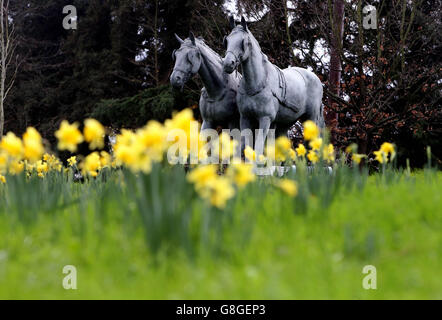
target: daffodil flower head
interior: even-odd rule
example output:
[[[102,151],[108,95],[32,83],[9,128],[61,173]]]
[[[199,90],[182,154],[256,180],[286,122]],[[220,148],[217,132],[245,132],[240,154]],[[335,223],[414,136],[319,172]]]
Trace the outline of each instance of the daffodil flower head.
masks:
[[[42,138],[38,131],[34,127],[29,127],[23,136],[24,153],[24,157],[31,162],[35,162],[41,158],[44,152],[44,147],[42,143]]]
[[[18,175],[24,171],[24,162],[20,160],[13,160],[9,165],[9,173],[12,175]]]
[[[320,150],[321,147],[323,142],[322,138],[316,138],[312,140],[311,140],[309,144],[310,147],[314,150]]]
[[[55,132],[55,135],[58,140],[58,149],[62,151],[67,150],[74,153],[77,149],[77,145],[83,142],[84,138],[78,128],[78,123],[71,124],[70,125],[68,121],[64,120],[61,124],[59,130]]]
[[[288,179],[280,179],[276,184],[276,186],[282,190],[285,193],[291,197],[295,197],[298,193],[298,187],[295,181]]]
[[[388,142],[384,142],[381,146],[380,151],[384,152],[387,156],[390,156],[390,161],[393,160],[396,154],[394,145]]]
[[[202,198],[209,200],[212,205],[220,209],[224,209],[226,206],[228,200],[232,198],[235,194],[235,190],[232,185],[229,179],[225,177],[217,177],[216,179],[210,180],[208,182],[204,188],[200,190],[200,194]]]
[[[228,168],[227,172],[227,176],[231,178],[238,187],[242,188],[251,182],[255,181],[256,177],[254,173],[253,172],[253,165],[251,164],[239,163],[237,164],[233,164]]]
[[[331,162],[335,161],[335,153],[334,146],[331,144],[330,144],[325,148],[324,148],[323,152],[323,156],[324,160]]]
[[[89,143],[89,150],[102,149],[104,146],[105,129],[104,127],[100,122],[94,119],[86,119],[84,123],[84,131],[83,129],[84,136],[84,140]]]
[[[256,154],[254,150],[249,146],[247,146],[244,150],[244,154],[245,158],[251,162],[255,162],[256,160]]]
[[[307,151],[304,145],[303,144],[299,144],[297,148],[295,149],[298,157],[304,157],[306,155]]]
[[[383,163],[387,162],[388,160],[386,154],[381,150],[377,151],[374,151],[375,158],[378,162],[382,164]]]
[[[75,156],[70,157],[67,161],[69,166],[72,167],[76,165],[78,161],[77,162],[77,157]]]
[[[210,180],[216,179],[218,175],[217,172],[217,166],[215,165],[201,165],[195,169],[190,172],[187,177],[188,181],[194,184],[197,191],[203,188],[207,185]]]
[[[308,141],[315,139],[319,136],[320,132],[320,131],[318,127],[313,121],[309,120],[305,122],[304,121],[303,127],[304,125],[304,139]]]
[[[287,157],[290,157],[291,143],[291,141],[285,136],[281,136],[276,139],[275,144],[275,157],[277,161],[283,161],[287,160]]]
[[[319,162],[319,158],[317,152],[313,151],[315,150],[310,150],[307,155],[307,159],[313,163],[315,163]]]
[[[83,174],[87,174],[93,177],[96,177],[101,169],[101,165],[100,156],[98,152],[93,152],[86,157],[82,163],[81,166],[83,173]]]
[[[0,149],[4,150],[9,156],[18,159],[22,157],[24,150],[23,143],[21,139],[17,137],[14,133],[10,132],[8,132],[6,136],[3,137],[0,143]]]
[[[100,167],[103,168],[111,166],[112,161],[112,157],[109,153],[105,151],[101,151],[100,154]]]
[[[362,160],[363,159],[367,156],[366,155],[354,153],[352,156],[352,160],[357,164],[361,164],[360,163]]]
[[[216,154],[219,158],[220,162],[223,163],[227,160],[234,156],[237,145],[237,141],[231,139],[230,135],[224,132],[222,132],[219,136],[219,138],[213,143],[218,144],[219,147]]]

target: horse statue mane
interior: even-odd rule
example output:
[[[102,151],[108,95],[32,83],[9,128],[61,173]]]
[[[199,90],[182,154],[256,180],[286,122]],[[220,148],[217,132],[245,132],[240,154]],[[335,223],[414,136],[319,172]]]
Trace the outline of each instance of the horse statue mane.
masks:
[[[252,33],[251,33],[247,27],[245,29],[240,23],[233,28],[231,33],[236,33],[241,32],[246,33],[249,37],[249,38],[254,44],[261,52],[263,57],[263,60],[267,62],[269,60],[266,54],[263,52],[259,43]]]
[[[196,46],[198,49],[202,49],[204,50],[206,55],[213,59],[218,61],[222,64],[223,59],[222,58],[222,57],[206,44],[204,39],[202,37],[199,37],[195,38],[195,45],[193,43],[190,38],[186,38],[184,41],[184,45],[185,45],[192,48]]]

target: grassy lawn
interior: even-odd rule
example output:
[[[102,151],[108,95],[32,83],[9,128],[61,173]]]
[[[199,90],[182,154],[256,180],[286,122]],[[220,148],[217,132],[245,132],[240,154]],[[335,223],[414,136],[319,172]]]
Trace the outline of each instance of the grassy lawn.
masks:
[[[213,209],[193,194],[181,171],[165,172],[152,190],[143,188],[154,180],[155,169],[144,185],[119,172],[108,175],[106,181],[98,180],[83,184],[62,181],[56,176],[24,183],[20,177],[10,178],[7,185],[0,188],[3,203],[0,208],[0,298],[5,299],[243,299],[371,299],[442,298],[442,173],[428,170],[412,174],[396,173],[369,176],[366,181],[338,188],[327,202],[322,201],[328,195],[310,183],[311,192],[303,194],[303,181],[299,182],[301,192],[295,200],[272,186],[268,179],[262,179],[240,191],[225,210]],[[64,265],[74,265],[77,270],[78,290],[65,290],[62,286]],[[362,286],[364,265],[374,265],[377,270],[377,290],[365,290]],[[171,203],[170,208],[152,210],[143,194],[151,192],[161,204]],[[324,188],[346,184],[338,176]]]

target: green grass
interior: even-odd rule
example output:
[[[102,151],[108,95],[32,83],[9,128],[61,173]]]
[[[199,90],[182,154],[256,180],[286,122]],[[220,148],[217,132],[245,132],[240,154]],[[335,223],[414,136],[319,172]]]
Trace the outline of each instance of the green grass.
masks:
[[[442,173],[430,170],[411,174],[388,171],[383,175],[368,176],[349,170],[329,176],[324,174],[305,175],[301,172],[293,177],[299,181],[300,193],[296,200],[288,197],[264,179],[243,189],[224,211],[215,210],[200,200],[186,181],[181,168],[153,171],[150,176],[136,177],[126,172],[107,173],[99,180],[79,185],[54,173],[43,181],[35,178],[24,184],[25,177],[8,177],[8,184],[0,188],[0,298],[7,299],[322,299],[442,299]],[[64,265],[75,265],[78,273],[78,290],[63,290]],[[377,269],[377,290],[365,290],[362,286],[364,265],[374,265]]]

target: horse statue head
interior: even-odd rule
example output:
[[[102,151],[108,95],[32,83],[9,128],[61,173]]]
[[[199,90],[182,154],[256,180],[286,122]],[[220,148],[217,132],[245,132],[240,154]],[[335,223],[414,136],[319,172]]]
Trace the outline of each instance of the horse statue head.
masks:
[[[173,51],[172,57],[175,61],[174,69],[170,77],[170,80],[172,87],[182,89],[187,81],[194,75],[199,71],[202,61],[201,53],[197,46],[195,37],[191,31],[188,39],[182,40],[179,36],[175,34],[176,38],[181,45],[179,49]]]
[[[232,31],[229,35],[224,37],[223,43],[226,50],[226,55],[223,61],[223,67],[224,71],[228,73],[232,73],[242,62],[248,59],[250,52],[250,34],[244,17],[241,18],[241,24],[236,26],[233,17],[230,17],[230,24]]]

